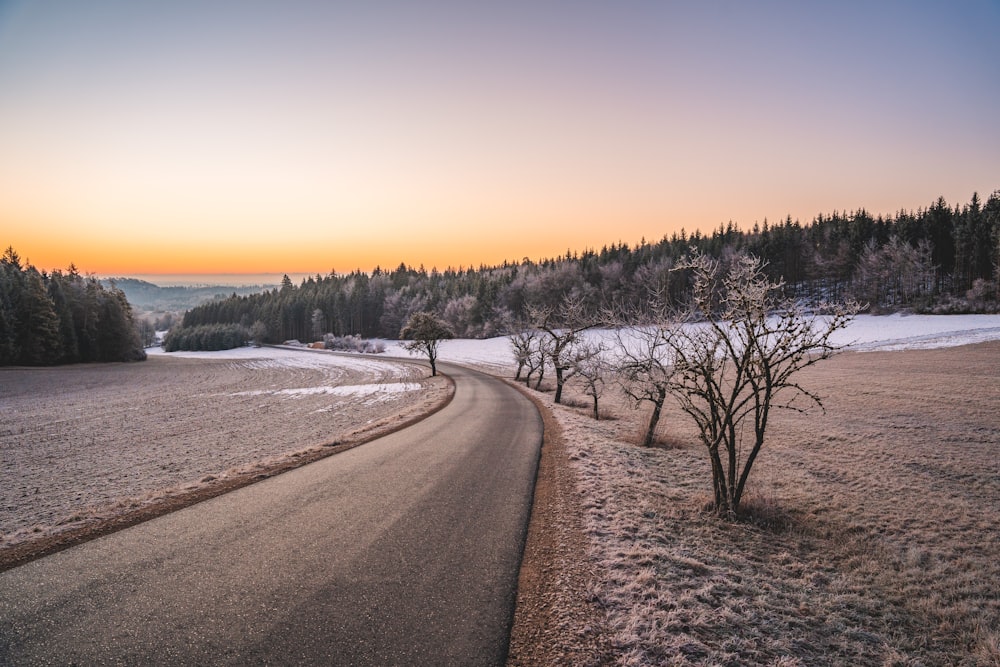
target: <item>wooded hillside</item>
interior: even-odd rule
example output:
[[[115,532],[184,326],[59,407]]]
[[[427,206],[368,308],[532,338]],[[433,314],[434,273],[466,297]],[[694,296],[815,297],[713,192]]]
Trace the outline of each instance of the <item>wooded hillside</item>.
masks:
[[[920,312],[997,312],[997,274],[1000,263],[1000,194],[998,190],[984,204],[976,194],[967,205],[951,207],[941,198],[925,209],[877,218],[862,210],[818,216],[806,226],[789,218],[775,225],[767,223],[745,231],[732,224],[722,225],[711,234],[681,232],[654,243],[643,242],[634,247],[621,243],[536,262],[529,260],[492,267],[428,270],[401,264],[393,270],[376,269],[370,274],[361,271],[308,278],[296,287],[287,277],[281,287],[257,295],[235,296],[196,307],[185,315],[184,326],[233,323],[266,331],[266,340],[317,340],[325,333],[395,338],[412,313],[430,311],[445,320],[459,337],[481,337],[506,332],[523,320],[528,306],[552,306],[572,296],[580,299],[593,314],[610,305],[638,304],[653,291],[665,292],[673,303],[682,302],[688,293],[688,275],[671,269],[692,247],[709,256],[725,258],[744,251],[766,260],[769,277],[784,280],[789,295],[815,302],[853,297],[879,311],[910,309]]]

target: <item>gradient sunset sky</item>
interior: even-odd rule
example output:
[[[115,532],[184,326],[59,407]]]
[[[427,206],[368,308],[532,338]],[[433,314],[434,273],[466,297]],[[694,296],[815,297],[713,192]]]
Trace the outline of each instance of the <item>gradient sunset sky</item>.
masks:
[[[657,240],[680,229],[709,231],[730,220],[746,229],[758,222],[864,208],[875,214],[926,207],[941,195],[953,206],[1000,188],[1000,1],[807,2],[287,2],[0,0],[0,241],[43,270],[75,265],[101,275],[169,273],[321,273],[406,264],[443,268],[552,256],[621,241]]]

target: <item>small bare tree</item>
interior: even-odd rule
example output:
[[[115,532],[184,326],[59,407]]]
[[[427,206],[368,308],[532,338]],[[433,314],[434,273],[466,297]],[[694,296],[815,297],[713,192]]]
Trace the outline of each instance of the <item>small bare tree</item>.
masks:
[[[561,402],[563,387],[572,368],[573,350],[579,343],[579,333],[596,325],[597,321],[586,317],[583,300],[575,298],[569,298],[557,306],[530,306],[527,312],[533,325],[546,336],[544,352],[556,375],[556,388],[554,400],[557,404]]]
[[[317,308],[313,310],[311,317],[311,324],[312,340],[317,341],[323,340],[325,321],[325,317],[324,313],[321,309]]]
[[[517,381],[521,379],[521,375],[524,369],[529,366],[529,363],[537,345],[538,331],[530,328],[525,328],[519,332],[508,336],[512,352],[517,365],[517,370],[514,380]]]
[[[752,467],[764,443],[771,408],[781,408],[802,411],[811,404],[823,408],[820,397],[799,384],[795,377],[799,371],[833,355],[841,349],[832,340],[833,333],[847,326],[858,311],[858,304],[850,303],[828,308],[827,315],[809,313],[792,301],[779,297],[782,284],[770,281],[763,272],[763,263],[753,256],[736,257],[724,273],[717,261],[696,253],[678,267],[690,270],[694,281],[691,317],[683,326],[673,327],[667,337],[673,360],[670,389],[678,399],[682,410],[696,422],[711,462],[715,510],[728,517],[737,513]],[[750,448],[744,452],[742,441],[745,423],[751,426]]]
[[[666,319],[662,318],[648,318],[644,321],[632,319],[634,326],[620,326],[616,327],[617,347],[617,357],[615,368],[621,389],[636,409],[644,403],[652,404],[652,413],[642,441],[642,446],[651,446],[665,401],[670,391],[673,371],[670,341],[672,326]],[[619,320],[623,325],[630,318],[619,316]]]
[[[134,324],[139,337],[140,342],[143,348],[148,348],[153,346],[156,341],[156,332],[151,322],[145,317],[139,317],[134,319]]]
[[[593,404],[593,416],[595,420],[599,420],[599,400],[603,395],[605,387],[605,378],[608,373],[608,364],[602,356],[605,350],[602,344],[587,343],[581,346],[574,357],[572,364],[572,375],[580,378],[584,393],[592,398]]]
[[[539,337],[535,342],[532,349],[532,353],[529,359],[528,365],[529,369],[526,380],[526,386],[530,386],[530,379],[532,374],[537,371],[538,375],[535,385],[535,390],[540,390],[545,374],[545,370],[548,360],[548,350],[546,341]]]
[[[436,362],[438,355],[438,346],[442,340],[454,338],[454,332],[443,322],[430,313],[424,312],[419,312],[412,315],[405,326],[401,329],[400,339],[404,341],[402,345],[410,354],[419,353],[424,354],[428,357],[432,372],[432,376],[436,376]]]
[[[250,340],[255,347],[260,347],[263,343],[267,341],[269,334],[269,330],[267,324],[261,320],[256,320],[250,328],[249,332]]]

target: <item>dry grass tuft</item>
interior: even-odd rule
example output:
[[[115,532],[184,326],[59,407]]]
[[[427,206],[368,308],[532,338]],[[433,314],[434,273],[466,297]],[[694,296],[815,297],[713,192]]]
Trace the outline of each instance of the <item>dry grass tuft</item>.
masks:
[[[564,407],[587,410],[589,407],[591,411],[587,414],[592,414],[592,404],[585,397],[583,398],[576,396],[568,396],[562,399],[562,404]]]
[[[780,500],[772,495],[750,495],[743,500],[737,515],[737,519],[773,533],[780,533],[802,527],[795,512],[783,506]]]
[[[992,630],[985,630],[979,627],[977,630],[977,639],[973,654],[978,664],[995,666],[1000,664],[1000,630],[995,628]]]
[[[574,409],[579,415],[589,418],[593,420],[593,403],[575,398],[563,399],[562,406]],[[607,408],[599,404],[598,413],[599,419],[596,421],[614,421],[622,418],[617,411]]]

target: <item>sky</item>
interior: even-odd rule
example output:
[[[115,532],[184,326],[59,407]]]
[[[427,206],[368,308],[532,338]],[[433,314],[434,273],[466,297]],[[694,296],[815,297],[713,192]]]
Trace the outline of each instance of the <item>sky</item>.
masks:
[[[75,266],[96,275],[321,273],[408,265],[443,268],[537,259],[619,242],[654,241],[683,229],[709,231],[730,220],[747,230],[752,224],[863,208],[876,215],[930,206],[940,195],[955,206],[1000,189],[1000,2],[993,0],[795,2],[391,2],[40,0],[0,0],[0,241],[42,270]]]

